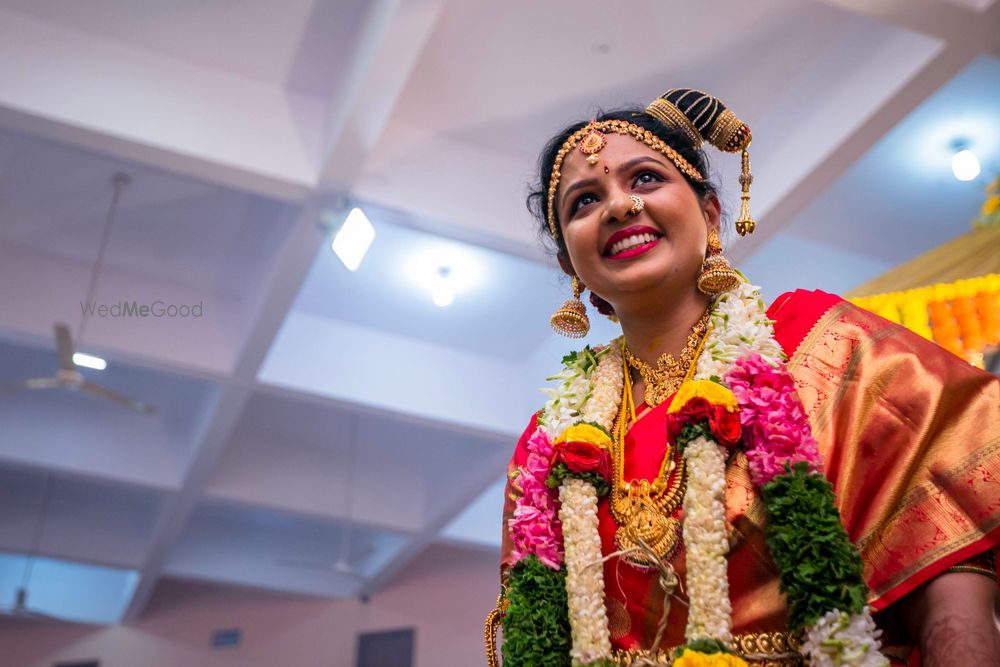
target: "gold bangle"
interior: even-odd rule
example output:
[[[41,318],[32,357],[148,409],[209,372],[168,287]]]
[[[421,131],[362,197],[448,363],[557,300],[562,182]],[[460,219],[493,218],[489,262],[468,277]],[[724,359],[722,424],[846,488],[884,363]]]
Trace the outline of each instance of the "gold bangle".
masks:
[[[959,564],[946,569],[944,573],[973,573],[988,577],[994,581],[998,581],[997,573],[983,566],[968,564]]]

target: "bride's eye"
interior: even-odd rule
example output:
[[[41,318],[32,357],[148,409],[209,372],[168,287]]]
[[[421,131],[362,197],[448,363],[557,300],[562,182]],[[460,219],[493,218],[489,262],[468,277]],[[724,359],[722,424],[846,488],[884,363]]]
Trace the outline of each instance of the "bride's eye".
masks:
[[[659,182],[663,180],[659,175],[654,172],[646,170],[648,171],[643,171],[636,175],[634,182],[637,185]]]
[[[573,203],[570,208],[570,214],[571,216],[576,213],[581,209],[586,206],[597,201],[597,197],[592,194],[587,193],[578,197]]]

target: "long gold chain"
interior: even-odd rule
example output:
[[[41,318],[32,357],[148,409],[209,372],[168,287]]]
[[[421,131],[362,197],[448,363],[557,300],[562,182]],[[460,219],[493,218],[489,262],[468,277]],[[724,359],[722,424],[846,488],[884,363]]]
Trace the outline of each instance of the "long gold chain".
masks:
[[[693,365],[708,328],[711,309],[707,309],[692,329],[687,339],[685,347],[677,359],[669,354],[662,355],[657,359],[655,368],[638,358],[627,345],[623,346],[623,355],[628,365],[637,370],[645,385],[645,403],[651,407],[656,407],[676,391]]]
[[[641,569],[650,568],[663,559],[672,559],[680,545],[680,523],[672,516],[681,502],[686,486],[686,465],[679,452],[668,442],[657,477],[651,482],[647,480],[633,480],[626,482],[624,478],[624,443],[630,424],[635,422],[636,418],[629,362],[623,353],[623,394],[612,438],[612,491],[609,505],[612,514],[619,527],[615,534],[618,548],[629,552],[623,559]],[[693,376],[697,360],[707,338],[708,317],[704,315],[697,328],[704,319],[705,329],[689,340],[695,340],[688,366],[677,385]]]

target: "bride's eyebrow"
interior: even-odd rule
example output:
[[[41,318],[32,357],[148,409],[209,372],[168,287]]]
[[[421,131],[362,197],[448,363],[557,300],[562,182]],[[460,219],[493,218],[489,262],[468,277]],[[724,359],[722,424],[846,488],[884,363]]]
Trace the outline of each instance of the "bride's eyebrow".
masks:
[[[651,163],[661,167],[666,166],[663,162],[651,156],[639,156],[623,163],[618,169],[622,171],[626,171],[638,165],[645,163]]]
[[[587,178],[573,183],[570,185],[561,193],[559,205],[561,207],[567,200],[570,194],[577,190],[595,186],[598,181],[594,178]]]

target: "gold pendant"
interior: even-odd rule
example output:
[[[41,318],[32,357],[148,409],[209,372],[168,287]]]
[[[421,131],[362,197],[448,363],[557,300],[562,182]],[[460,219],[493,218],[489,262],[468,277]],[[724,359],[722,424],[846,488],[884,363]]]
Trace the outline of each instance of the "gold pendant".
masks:
[[[672,560],[681,542],[680,523],[676,518],[664,516],[655,506],[643,502],[639,507],[630,512],[625,520],[616,531],[616,543],[620,551],[636,549],[621,558],[638,569],[652,569],[665,560]],[[648,550],[639,544],[644,543]]]
[[[646,388],[645,401],[648,406],[654,408],[671,396],[677,389],[680,383],[676,382],[669,382],[663,384],[651,383],[647,383]]]

